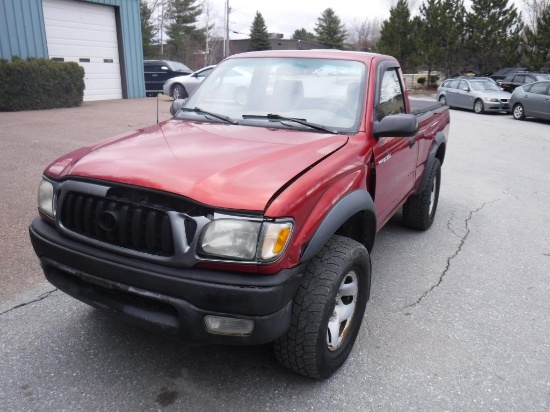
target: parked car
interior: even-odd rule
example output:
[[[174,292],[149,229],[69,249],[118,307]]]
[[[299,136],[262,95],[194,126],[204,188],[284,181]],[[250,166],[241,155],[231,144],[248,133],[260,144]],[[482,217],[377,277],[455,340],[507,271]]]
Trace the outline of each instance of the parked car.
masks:
[[[204,92],[209,99],[223,101],[227,103],[237,103],[237,105],[243,106],[247,103],[249,87],[252,77],[252,73],[240,67],[234,67],[229,70],[225,71],[222,76],[217,76],[215,82],[209,82],[209,85]],[[269,83],[267,89],[267,94],[271,89]]]
[[[174,100],[187,98],[210,73],[214,69],[215,65],[207,66],[189,75],[179,76],[167,80],[163,86],[163,94],[173,97]]]
[[[510,92],[510,93],[514,91],[516,87],[526,84],[532,83],[538,81],[543,81],[550,80],[550,74],[546,73],[524,72],[519,72],[505,78],[501,83],[501,87],[506,91]]]
[[[509,111],[509,100],[511,93],[503,91],[492,81],[479,78],[466,79],[464,78],[447,79],[438,89],[437,99],[441,103],[450,107],[464,108],[472,110],[476,113]]]
[[[163,91],[163,86],[166,80],[173,77],[185,75],[189,75],[193,72],[191,69],[182,63],[168,60],[144,60],[144,74],[146,93],[147,96],[155,96]]]
[[[500,69],[489,76],[499,84],[507,77],[511,76],[518,72],[524,72],[529,70],[528,68],[522,67],[508,67]]]
[[[550,81],[541,81],[517,87],[514,91],[510,100],[510,106],[512,110],[513,117],[518,120],[522,120],[528,117],[535,117],[545,119],[550,119]]]

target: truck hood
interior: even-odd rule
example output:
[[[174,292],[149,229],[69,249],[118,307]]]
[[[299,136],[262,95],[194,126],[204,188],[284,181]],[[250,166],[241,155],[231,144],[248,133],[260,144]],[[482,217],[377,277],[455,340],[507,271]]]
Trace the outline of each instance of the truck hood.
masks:
[[[78,150],[59,159],[46,169],[46,173],[54,177],[74,176],[112,181],[174,193],[211,206],[230,209],[263,211],[274,194],[288,182],[315,163],[346,144],[348,136],[282,129],[220,124],[204,124],[172,120],[121,136],[95,146]]]

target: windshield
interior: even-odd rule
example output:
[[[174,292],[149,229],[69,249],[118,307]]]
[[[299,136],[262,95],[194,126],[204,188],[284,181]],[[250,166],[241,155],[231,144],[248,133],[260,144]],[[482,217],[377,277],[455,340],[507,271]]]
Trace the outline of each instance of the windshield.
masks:
[[[535,77],[537,81],[550,80],[550,74],[536,74]]]
[[[500,91],[499,87],[493,82],[491,81],[471,81],[471,86],[473,90],[482,91]]]
[[[188,67],[181,63],[177,62],[171,62],[172,70],[174,71],[191,72],[192,70]]]
[[[364,63],[356,61],[306,58],[283,58],[279,57],[259,58],[233,58],[222,62],[203,82],[184,105],[184,108],[201,110],[184,110],[177,113],[178,118],[205,121],[220,121],[203,113],[208,112],[226,117],[241,124],[275,127],[309,128],[304,122],[338,131],[351,131],[358,130],[364,101],[366,70]],[[297,118],[301,123],[281,118]]]

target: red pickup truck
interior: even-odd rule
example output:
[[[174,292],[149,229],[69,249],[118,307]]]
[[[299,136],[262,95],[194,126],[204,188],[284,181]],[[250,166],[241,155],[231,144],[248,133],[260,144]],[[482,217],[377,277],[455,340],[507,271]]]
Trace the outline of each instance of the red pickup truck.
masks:
[[[232,56],[220,64],[188,99],[173,102],[171,120],[66,154],[45,169],[38,191],[38,216],[29,227],[32,243],[47,279],[60,290],[97,308],[106,309],[128,321],[197,341],[230,344],[260,344],[272,341],[277,359],[292,370],[310,377],[327,378],[347,359],[359,330],[370,293],[371,271],[370,256],[377,232],[401,208],[405,225],[421,231],[430,228],[436,212],[449,124],[448,108],[438,105],[419,111],[411,109],[399,63],[392,57],[375,54],[329,50],[255,52]]]

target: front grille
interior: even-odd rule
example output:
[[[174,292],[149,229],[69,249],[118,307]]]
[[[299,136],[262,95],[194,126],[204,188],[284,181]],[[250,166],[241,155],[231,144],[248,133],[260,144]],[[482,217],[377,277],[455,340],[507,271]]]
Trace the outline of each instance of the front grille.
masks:
[[[60,220],[62,225],[67,229],[88,238],[141,252],[164,256],[174,255],[174,246],[171,226],[169,217],[166,212],[150,207],[102,197],[74,192],[70,192],[66,196],[62,206]]]

